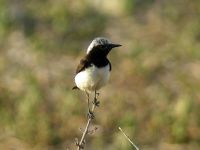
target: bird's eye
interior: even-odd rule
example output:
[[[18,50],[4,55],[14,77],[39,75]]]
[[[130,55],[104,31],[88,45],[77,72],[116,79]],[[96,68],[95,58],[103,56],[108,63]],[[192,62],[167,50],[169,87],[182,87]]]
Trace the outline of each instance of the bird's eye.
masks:
[[[105,45],[101,45],[102,50],[103,49],[107,48],[107,46]]]

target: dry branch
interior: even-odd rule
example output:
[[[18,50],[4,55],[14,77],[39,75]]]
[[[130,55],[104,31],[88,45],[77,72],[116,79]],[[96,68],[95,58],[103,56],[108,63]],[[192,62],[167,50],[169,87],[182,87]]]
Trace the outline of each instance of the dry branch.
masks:
[[[136,150],[140,150],[139,149],[131,140],[124,132],[121,128],[122,127],[118,127],[118,129],[122,132],[125,137],[132,145]]]
[[[92,105],[93,103],[92,108],[90,111],[90,114],[88,116],[88,120],[85,128],[80,141],[78,143],[78,141],[76,142],[77,148],[77,150],[85,149],[84,148],[85,144],[85,140],[86,136],[87,135],[89,131],[89,127],[91,123],[91,122],[94,118],[94,112],[95,108],[99,106],[99,100],[98,102],[97,97],[98,93],[95,92],[95,96]]]

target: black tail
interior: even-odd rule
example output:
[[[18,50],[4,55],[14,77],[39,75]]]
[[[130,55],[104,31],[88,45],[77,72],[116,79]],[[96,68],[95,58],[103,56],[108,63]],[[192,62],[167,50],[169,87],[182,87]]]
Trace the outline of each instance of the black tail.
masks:
[[[75,86],[71,89],[74,90],[78,89],[78,90],[80,89],[76,86]]]

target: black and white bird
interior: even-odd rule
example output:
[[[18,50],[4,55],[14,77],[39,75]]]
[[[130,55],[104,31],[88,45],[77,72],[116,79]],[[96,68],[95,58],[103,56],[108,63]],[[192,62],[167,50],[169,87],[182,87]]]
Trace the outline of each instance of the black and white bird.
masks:
[[[75,80],[76,86],[72,89],[79,89],[86,92],[86,93],[88,97],[88,104],[89,102],[89,93],[94,92],[96,93],[99,89],[103,87],[108,81],[110,76],[111,66],[111,64],[107,57],[108,54],[113,48],[121,46],[120,44],[115,44],[106,38],[102,37],[97,37],[92,41],[87,50],[87,52],[85,56],[81,59],[79,64],[76,70]]]

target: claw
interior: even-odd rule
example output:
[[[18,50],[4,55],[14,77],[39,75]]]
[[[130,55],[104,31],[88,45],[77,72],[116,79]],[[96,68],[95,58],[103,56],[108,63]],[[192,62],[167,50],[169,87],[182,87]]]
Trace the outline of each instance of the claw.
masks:
[[[96,107],[99,107],[100,105],[100,101],[98,101],[95,97],[93,103]]]
[[[94,114],[89,108],[88,112],[88,116],[87,114],[88,118],[93,119],[95,118]]]

